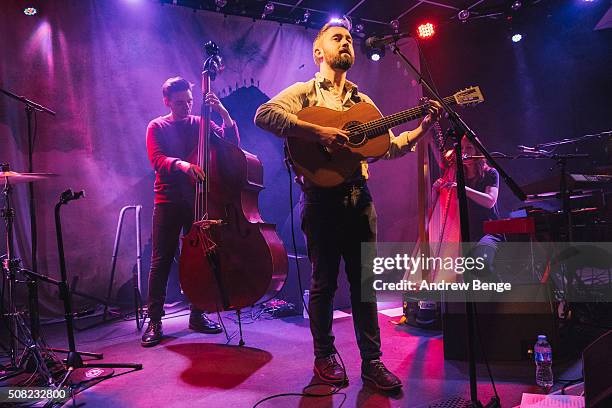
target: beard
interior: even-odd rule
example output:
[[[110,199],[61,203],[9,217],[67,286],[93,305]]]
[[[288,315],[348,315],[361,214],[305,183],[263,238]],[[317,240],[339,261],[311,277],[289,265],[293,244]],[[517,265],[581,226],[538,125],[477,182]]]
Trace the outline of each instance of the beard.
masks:
[[[331,68],[346,71],[351,68],[352,64],[353,64],[354,60],[352,55],[341,53],[339,53],[328,61],[328,64]]]

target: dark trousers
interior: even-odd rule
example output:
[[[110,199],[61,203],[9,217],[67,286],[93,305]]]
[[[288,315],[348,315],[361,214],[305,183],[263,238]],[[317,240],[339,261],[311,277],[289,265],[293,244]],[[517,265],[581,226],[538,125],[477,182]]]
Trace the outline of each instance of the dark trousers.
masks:
[[[191,203],[184,202],[180,203],[159,203],[154,205],[152,228],[152,255],[149,276],[148,311],[149,316],[152,321],[159,321],[164,313],[163,308],[165,302],[167,283],[173,260],[177,250],[181,231],[185,234],[190,230],[193,222],[193,209]],[[201,312],[192,308],[192,312],[196,313]]]
[[[334,353],[334,336],[332,330],[333,300],[337,285],[340,261],[343,257],[350,288],[352,312],[355,333],[361,356],[365,360],[375,359],[381,356],[380,339],[375,292],[370,284],[371,280],[367,274],[368,268],[364,268],[365,274],[362,274],[361,259],[361,243],[376,243],[376,212],[367,186],[363,183],[358,185],[344,186],[331,189],[309,189],[302,195],[302,229],[306,238],[309,258],[312,265],[312,276],[309,305],[310,315],[310,326],[313,338],[315,357],[324,357]],[[368,260],[373,254],[364,254]]]
[[[482,271],[473,270],[467,276],[468,280],[478,279],[493,282],[502,282],[501,278],[496,273],[494,265],[499,243],[504,241],[504,236],[497,234],[486,234],[479,239],[469,251],[469,256],[473,258],[480,258],[484,259],[484,267]]]

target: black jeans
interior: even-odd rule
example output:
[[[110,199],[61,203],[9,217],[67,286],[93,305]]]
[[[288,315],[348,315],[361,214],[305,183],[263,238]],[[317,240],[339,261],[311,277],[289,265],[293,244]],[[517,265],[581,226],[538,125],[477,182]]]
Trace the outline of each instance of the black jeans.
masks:
[[[499,243],[504,241],[504,236],[499,234],[486,234],[480,238],[478,242],[473,245],[469,252],[469,256],[473,258],[484,258],[484,269],[481,271],[474,270],[467,274],[466,278],[470,281],[475,279],[484,280],[490,282],[502,282],[501,278],[496,272],[494,265]]]
[[[149,278],[148,309],[148,315],[152,321],[159,321],[164,313],[163,308],[165,300],[167,283],[172,263],[178,247],[181,229],[185,235],[191,228],[193,221],[193,206],[185,201],[180,203],[159,203],[154,205],[152,228],[152,254]],[[192,312],[197,313],[201,312],[192,308]]]
[[[380,345],[380,333],[377,313],[376,296],[367,276],[362,276],[361,259],[361,242],[375,243],[376,239],[376,212],[368,189],[364,182],[356,185],[346,185],[330,189],[309,189],[302,195],[302,229],[306,237],[309,258],[312,265],[312,276],[309,305],[310,315],[310,326],[313,338],[315,357],[324,357],[334,353],[334,336],[332,331],[333,311],[333,299],[337,287],[340,259],[344,259],[350,290],[354,328],[362,359],[366,360],[375,359],[381,356]],[[363,281],[367,282],[362,286]]]

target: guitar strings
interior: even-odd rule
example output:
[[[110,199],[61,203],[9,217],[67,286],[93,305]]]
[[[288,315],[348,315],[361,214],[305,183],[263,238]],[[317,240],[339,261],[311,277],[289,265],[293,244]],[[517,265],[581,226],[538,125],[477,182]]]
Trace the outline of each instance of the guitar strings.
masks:
[[[350,130],[362,132],[366,132],[376,128],[380,128],[392,123],[399,122],[398,125],[405,121],[411,117],[415,115],[415,119],[423,113],[423,109],[427,105],[419,105],[419,106],[382,118],[376,119],[376,120],[357,125],[352,126],[347,128],[347,130]],[[451,102],[455,99],[451,96],[443,99],[447,103]]]
[[[414,116],[413,120],[417,118],[423,113],[423,109],[428,105],[419,105],[419,106],[383,118],[357,125],[350,126],[345,129],[350,132],[365,133],[366,137],[375,136],[396,126],[407,121],[412,120],[411,117]],[[452,103],[454,99],[453,95],[443,99],[447,103]],[[393,126],[386,127],[391,124]],[[393,124],[397,122],[394,126]]]

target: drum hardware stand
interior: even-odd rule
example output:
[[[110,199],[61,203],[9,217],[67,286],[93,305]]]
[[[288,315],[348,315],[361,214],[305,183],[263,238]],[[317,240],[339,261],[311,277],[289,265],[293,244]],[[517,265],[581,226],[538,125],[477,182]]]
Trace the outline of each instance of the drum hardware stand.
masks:
[[[2,265],[3,273],[7,283],[8,310],[6,314],[10,335],[9,355],[10,361],[9,373],[1,377],[0,381],[15,377],[27,371],[32,357],[36,363],[36,370],[44,378],[46,383],[52,384],[52,378],[41,352],[44,348],[39,344],[37,302],[35,308],[32,296],[37,295],[32,290],[30,279],[27,281],[30,294],[29,298],[31,331],[27,328],[20,314],[17,310],[15,296],[15,286],[18,272],[28,272],[20,267],[21,260],[14,257],[13,237],[15,212],[11,205],[11,198],[12,186],[9,177],[5,177],[5,185],[2,193],[5,199],[5,205],[1,212],[1,216],[5,219],[6,227],[6,245],[7,253]],[[0,164],[1,173],[9,173],[11,167],[7,164]],[[17,358],[19,341],[24,345],[23,353]],[[23,340],[19,339],[19,332],[24,333]]]
[[[11,204],[11,193],[13,188],[8,178],[5,178],[5,184],[2,193],[4,195],[5,203],[4,207],[1,211],[1,216],[5,220],[6,228],[6,256],[2,263],[3,280],[5,279],[7,283],[8,310],[4,316],[0,316],[2,319],[6,318],[10,334],[9,347],[10,373],[0,379],[9,378],[18,375],[24,371],[17,360],[18,346],[18,316],[16,308],[15,295],[15,285],[21,260],[14,258],[13,237],[13,231],[15,215],[15,211]],[[9,172],[10,168],[8,164],[0,164],[0,171],[5,172]]]
[[[101,321],[83,328],[75,328],[79,331],[86,330],[107,322],[113,320],[108,318],[108,314],[116,314],[115,318],[123,316],[119,313],[109,310],[109,306],[116,306],[116,302],[111,301],[111,297],[115,274],[118,253],[125,214],[129,210],[135,210],[136,246],[136,268],[132,274],[132,278],[134,298],[134,311],[137,330],[141,330],[144,324],[145,317],[145,313],[142,301],[141,281],[142,271],[141,261],[142,257],[141,248],[141,215],[142,205],[127,205],[122,208],[119,215],[113,249],[110,277],[107,291],[105,299],[103,299],[71,289],[71,293],[81,297],[93,300],[104,306],[104,309]]]
[[[27,121],[28,149],[28,172],[33,173],[33,163],[34,135],[32,123],[33,114],[37,111],[46,113],[55,117],[56,113],[54,111],[46,107],[28,99],[26,97],[17,95],[4,89],[0,88],[0,91],[11,98],[21,102],[25,105],[25,110]],[[35,192],[33,183],[31,181],[28,186],[29,194],[30,219],[31,225],[31,266],[33,271],[37,272],[37,237],[36,218],[34,196]]]

